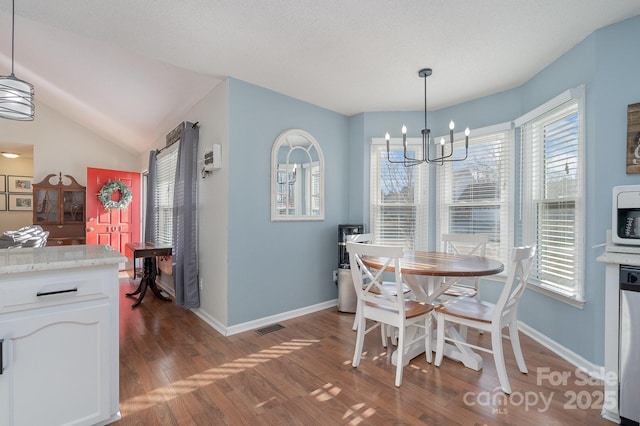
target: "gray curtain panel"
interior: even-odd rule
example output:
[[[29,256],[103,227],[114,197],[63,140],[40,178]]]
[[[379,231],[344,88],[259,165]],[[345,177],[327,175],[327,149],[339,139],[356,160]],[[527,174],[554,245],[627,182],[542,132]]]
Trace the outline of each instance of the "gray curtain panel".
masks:
[[[199,308],[198,262],[197,253],[197,181],[198,177],[197,158],[199,131],[197,123],[183,122],[177,163],[173,205],[173,272],[175,287],[176,305],[182,305],[186,308]]]
[[[146,201],[145,218],[144,241],[149,242],[156,242],[156,231],[157,227],[155,207],[156,203],[157,171],[156,172],[157,150],[152,150],[149,155],[149,165],[147,179],[147,188]]]

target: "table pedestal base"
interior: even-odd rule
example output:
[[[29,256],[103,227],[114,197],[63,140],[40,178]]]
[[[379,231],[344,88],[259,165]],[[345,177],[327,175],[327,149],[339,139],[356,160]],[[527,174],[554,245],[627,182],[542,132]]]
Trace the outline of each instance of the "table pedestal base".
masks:
[[[139,286],[134,292],[126,293],[126,296],[133,297],[139,294],[139,296],[136,301],[132,306],[132,308],[136,308],[142,301],[146,294],[147,288],[150,288],[157,298],[164,301],[171,301],[171,299],[163,295],[156,283],[156,272],[152,257],[144,257],[144,271]]]
[[[468,368],[478,371],[482,369],[483,364],[483,360],[481,356],[473,351],[468,347],[464,345],[456,345],[445,342],[444,355],[447,357],[463,363]],[[424,354],[425,350],[424,345],[424,339],[420,339],[407,347],[405,359],[405,367],[414,358],[419,355]],[[408,326],[406,331],[405,340],[412,341],[418,337],[418,335],[423,333],[421,328],[412,326]],[[455,334],[451,338],[460,339],[458,332],[455,329],[451,329],[448,334]],[[397,366],[397,349],[392,355],[392,364]],[[432,348],[436,348],[435,339],[434,337],[432,343]]]

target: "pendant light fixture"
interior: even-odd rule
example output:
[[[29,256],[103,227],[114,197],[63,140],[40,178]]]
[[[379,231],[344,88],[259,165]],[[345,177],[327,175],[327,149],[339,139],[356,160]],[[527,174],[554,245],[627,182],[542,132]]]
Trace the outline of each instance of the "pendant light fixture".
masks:
[[[14,44],[15,22],[15,0],[12,0],[12,24],[11,47],[11,74],[8,76],[0,76],[0,117],[12,120],[23,121],[32,121],[34,118],[35,106],[33,101],[34,95],[34,90],[33,85],[15,77],[14,72]]]
[[[387,151],[387,160],[391,163],[401,163],[407,167],[425,163],[434,163],[442,165],[446,162],[466,160],[468,153],[468,140],[470,132],[468,126],[465,131],[465,147],[464,156],[453,158],[454,138],[454,131],[455,125],[452,120],[449,125],[449,131],[450,135],[448,143],[443,138],[431,148],[430,131],[427,125],[427,79],[432,73],[432,68],[426,68],[419,71],[418,76],[424,79],[424,129],[422,129],[422,158],[415,158],[407,156],[407,139],[406,141],[407,128],[403,125],[402,129],[403,147],[404,154],[402,160],[392,160],[390,154],[390,136],[387,132],[385,136]],[[435,155],[431,155],[431,150],[435,151]]]

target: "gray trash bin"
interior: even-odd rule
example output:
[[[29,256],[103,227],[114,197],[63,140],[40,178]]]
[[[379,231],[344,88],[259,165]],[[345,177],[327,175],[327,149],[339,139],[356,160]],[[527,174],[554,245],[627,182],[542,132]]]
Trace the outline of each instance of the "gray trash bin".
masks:
[[[348,313],[355,313],[356,311],[357,298],[354,287],[350,268],[339,268],[338,271],[338,311]]]

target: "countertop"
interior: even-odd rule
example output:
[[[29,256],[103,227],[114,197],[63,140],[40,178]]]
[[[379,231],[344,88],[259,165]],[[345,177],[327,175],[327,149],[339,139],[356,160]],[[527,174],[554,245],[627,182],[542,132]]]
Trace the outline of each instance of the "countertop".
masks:
[[[8,274],[37,271],[41,271],[101,265],[123,263],[128,259],[109,245],[69,245],[61,246],[34,248],[0,249],[0,276]]]

